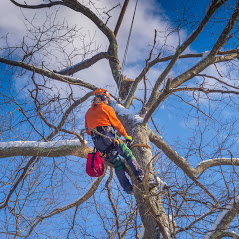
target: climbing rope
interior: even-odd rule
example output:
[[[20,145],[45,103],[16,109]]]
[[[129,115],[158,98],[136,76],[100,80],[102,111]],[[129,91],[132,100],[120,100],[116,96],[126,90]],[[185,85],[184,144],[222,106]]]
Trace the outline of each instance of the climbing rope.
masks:
[[[145,147],[151,150],[151,147],[149,145],[143,144],[134,144],[129,147],[131,149],[135,147]]]
[[[134,10],[133,17],[132,19],[129,33],[126,45],[123,59],[121,67],[121,74],[119,82],[119,86],[116,90],[117,102],[119,99],[119,93],[121,88],[123,72],[124,72],[124,68],[126,63],[126,60],[128,52],[129,45],[131,37],[134,21],[137,7],[138,3],[138,0],[136,0],[136,2]],[[115,103],[116,105],[116,102]]]

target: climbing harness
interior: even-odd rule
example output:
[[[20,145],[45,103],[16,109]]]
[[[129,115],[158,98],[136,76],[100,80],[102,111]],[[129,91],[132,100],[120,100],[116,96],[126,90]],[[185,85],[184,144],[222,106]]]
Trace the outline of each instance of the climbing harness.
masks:
[[[87,128],[82,130],[81,131],[80,135],[82,135],[84,139],[84,134],[85,134],[87,129],[92,130],[90,131],[94,132],[94,134],[97,134],[103,137],[111,139],[109,136],[103,134],[98,131],[96,130],[98,129]],[[130,148],[131,149],[135,147],[143,147],[147,148],[151,150],[151,147],[149,145],[143,144],[134,144],[130,145],[127,145],[129,149]],[[127,143],[126,141],[119,138],[116,139],[114,139],[114,142],[118,144],[121,142],[125,143],[126,145]]]

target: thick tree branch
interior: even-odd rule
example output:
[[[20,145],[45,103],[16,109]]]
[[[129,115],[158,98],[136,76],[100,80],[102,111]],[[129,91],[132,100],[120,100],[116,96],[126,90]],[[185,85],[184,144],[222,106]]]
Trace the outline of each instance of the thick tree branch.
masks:
[[[230,237],[231,238],[235,239],[239,239],[239,236],[236,232],[232,231],[230,232],[227,231],[223,232],[219,235],[218,235],[217,239],[220,239],[225,237],[226,238]]]
[[[218,205],[218,202],[214,195],[203,185],[198,181],[197,177],[197,173],[195,169],[191,167],[189,163],[167,144],[161,137],[157,135],[149,129],[148,128],[148,133],[150,141],[154,144],[161,150],[163,151],[165,155],[179,167],[180,167],[185,174],[192,180],[193,180],[195,184],[205,191],[213,200],[215,203],[215,205]]]
[[[171,89],[170,92],[188,91],[198,91],[206,93],[204,94],[213,93],[230,94],[237,94],[235,95],[239,94],[239,91],[227,90],[215,89],[211,89],[200,87],[201,88],[195,87],[179,87],[181,88]]]
[[[221,80],[218,78],[217,77],[205,74],[197,74],[197,76],[199,76],[213,79],[227,86],[232,88],[237,89],[239,90],[239,87],[234,86],[229,84],[222,80]]]
[[[195,168],[191,167],[187,161],[182,157],[175,152],[162,138],[150,130],[149,131],[149,138],[152,143],[156,145],[159,149],[163,151],[167,157],[171,160],[187,174],[191,179],[195,179],[199,174],[203,172],[208,168],[216,166],[225,165],[232,165],[239,166],[239,158],[219,158],[207,160],[202,162],[197,166]]]
[[[216,239],[221,238],[220,235],[222,235],[237,215],[238,215],[239,211],[239,198],[238,196],[234,198],[226,205],[226,206],[221,209],[221,213],[218,216],[214,223],[209,230],[204,239]]]
[[[96,55],[89,59],[87,59],[79,63],[65,69],[59,71],[56,73],[63,75],[71,75],[75,73],[84,69],[88,68],[97,62],[102,59],[106,59],[115,60],[117,62],[118,60],[111,56],[106,52],[102,52],[97,54]]]
[[[25,69],[29,71],[34,72],[52,79],[67,83],[74,85],[78,85],[93,90],[97,89],[97,87],[81,80],[76,78],[65,76],[46,70],[41,69],[31,65],[27,64],[23,62],[10,60],[4,58],[0,58],[0,62],[10,65],[19,67],[23,69]]]
[[[56,1],[54,2],[50,1],[50,3],[46,4],[31,5],[27,5],[25,2],[25,4],[21,4],[14,0],[10,0],[12,3],[21,8],[30,9],[34,9],[49,8],[53,6],[59,5],[63,5],[63,1]]]
[[[238,2],[237,5],[227,25],[224,29],[218,40],[215,44],[213,48],[213,49],[208,56],[189,70],[186,72],[177,77],[172,81],[171,88],[176,88],[183,83],[187,81],[203,70],[211,64],[218,62],[215,57],[218,52],[225,43],[227,37],[230,32],[233,28],[239,15]],[[158,82],[162,82],[159,84],[161,84],[166,76],[163,71],[160,77],[163,76],[165,77],[159,81],[159,78],[154,86],[158,85],[153,91],[149,100],[146,108],[150,106],[151,106],[149,110],[146,114],[144,121],[144,123],[147,123],[155,110],[156,110],[160,103],[166,99],[170,94],[169,93],[164,91],[159,94],[157,97],[158,93],[158,87],[159,87]],[[221,58],[227,61],[236,57],[237,57],[237,53],[233,54],[233,52],[231,55],[221,56],[217,58],[221,59]],[[174,60],[174,58],[173,58],[165,70],[171,65]],[[212,15],[214,11],[215,10],[211,10]],[[145,109],[140,113],[144,113]],[[214,1],[213,1],[210,7],[211,7],[212,6]],[[207,17],[207,15],[210,10],[210,8],[206,15]],[[183,45],[188,41],[187,39]],[[175,55],[176,57],[177,53],[177,51]],[[172,65],[170,69],[173,67]],[[168,70],[167,75],[169,72]],[[223,2],[222,0],[221,3]]]
[[[177,152],[170,147],[162,138],[150,130],[149,131],[149,138],[152,143],[156,145],[159,149],[163,151],[167,157],[171,160],[187,174],[190,178],[194,180],[196,178],[197,174],[196,170],[190,166],[190,165],[184,158],[177,154]]]
[[[72,155],[84,158],[87,158],[87,154],[93,150],[86,145],[87,144],[83,144],[78,140],[60,140],[58,141],[45,142],[29,141],[20,141],[4,142],[0,142],[0,158],[3,158],[17,156],[32,156],[55,157],[59,157],[63,156]]]
[[[239,158],[215,158],[217,159],[213,159],[202,161],[196,168],[195,166],[195,171],[199,174],[203,172],[207,169],[213,167],[223,165],[232,165],[239,166]]]
[[[20,4],[13,0],[11,0],[14,4],[18,6],[23,8],[36,9],[46,8],[51,7],[55,5],[62,5],[67,7],[77,12],[81,13],[93,22],[95,23],[95,24],[98,28],[108,39],[110,44],[109,45],[108,52],[111,57],[110,64],[111,69],[114,79],[118,86],[120,84],[121,74],[121,69],[119,63],[118,56],[118,52],[117,54],[118,48],[116,38],[114,34],[101,19],[99,19],[97,15],[88,8],[83,5],[79,2],[74,0],[66,0],[54,2],[50,2],[49,4],[41,4],[33,6],[32,5],[28,5]]]
[[[153,60],[154,61],[149,62],[149,66],[151,67],[157,64],[157,63],[164,62],[171,60],[172,60],[172,59],[174,55],[169,55],[171,56],[161,57],[162,58],[158,57]],[[190,53],[182,55],[179,56],[179,59],[197,58],[199,58],[203,57],[205,53],[204,52],[202,53]],[[216,54],[219,56],[229,55],[233,53],[239,54],[237,53],[239,53],[239,49],[233,49],[231,50],[224,51],[220,51]]]
[[[144,120],[145,125],[149,120],[154,112],[157,108],[172,92],[176,92],[177,91],[177,87],[196,76],[210,65],[220,61],[218,59],[221,61],[226,61],[234,59],[238,57],[238,53],[231,53],[231,54],[223,56],[219,56],[214,59],[211,57],[207,57],[198,63],[187,71],[178,76],[171,82],[170,87],[170,88],[162,90],[160,94],[158,95],[157,100],[153,103],[151,107],[146,114]],[[212,93],[232,93],[237,94],[237,92],[233,91],[212,90],[209,91]],[[198,90],[203,91],[203,88],[198,88]],[[209,93],[207,92],[205,91],[205,93]]]

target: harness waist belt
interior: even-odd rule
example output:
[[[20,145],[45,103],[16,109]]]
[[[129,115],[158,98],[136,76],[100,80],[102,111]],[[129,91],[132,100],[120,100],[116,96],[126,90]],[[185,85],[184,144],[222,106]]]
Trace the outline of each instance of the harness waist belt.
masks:
[[[103,131],[108,131],[108,132],[112,131],[112,130],[111,126],[98,126],[94,129],[100,133],[105,132]],[[92,137],[93,135],[97,135],[97,132],[92,131],[91,133]]]

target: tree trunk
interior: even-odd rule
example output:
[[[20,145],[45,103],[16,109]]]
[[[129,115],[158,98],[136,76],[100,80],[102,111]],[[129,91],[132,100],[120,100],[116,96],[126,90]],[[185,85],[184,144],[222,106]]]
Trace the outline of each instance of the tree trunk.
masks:
[[[163,238],[171,238],[169,231],[169,221],[165,211],[162,204],[157,187],[149,192],[148,189],[148,183],[138,184],[133,178],[132,180],[135,185],[134,188],[135,188],[134,193],[138,206],[141,217],[145,230],[143,239],[159,239],[161,233],[163,236]],[[151,161],[153,157],[151,150],[145,147],[136,147],[132,149],[133,153],[141,167],[146,173],[146,168],[148,168],[148,176],[152,178],[153,176],[153,169]],[[147,128],[139,124],[135,125],[126,123],[127,132],[132,135],[134,140],[133,144],[144,144],[150,146],[150,143],[147,131]]]

